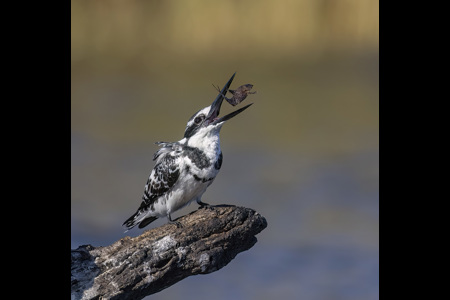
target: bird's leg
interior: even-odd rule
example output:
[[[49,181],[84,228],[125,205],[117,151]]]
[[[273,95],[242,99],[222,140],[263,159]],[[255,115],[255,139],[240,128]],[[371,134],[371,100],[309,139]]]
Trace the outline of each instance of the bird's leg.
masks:
[[[167,213],[167,217],[170,224],[174,224],[178,227],[176,228],[181,228],[184,226],[178,221],[173,221],[171,218],[171,217],[170,213]]]
[[[212,206],[210,204],[202,202],[200,197],[196,199],[196,202],[200,205],[199,209],[203,208],[207,208],[212,209]]]

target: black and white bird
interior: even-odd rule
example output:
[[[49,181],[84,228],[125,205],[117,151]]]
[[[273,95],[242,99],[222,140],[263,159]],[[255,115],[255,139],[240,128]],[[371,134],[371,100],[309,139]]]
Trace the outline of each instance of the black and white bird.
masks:
[[[249,107],[252,103],[229,114],[219,118],[219,113],[224,97],[227,92],[236,73],[234,73],[211,105],[204,108],[193,115],[187,123],[183,139],[177,142],[161,142],[155,143],[162,147],[154,155],[153,159],[156,163],[146,183],[141,203],[137,211],[123,223],[127,231],[136,226],[143,228],[158,218],[167,216],[169,223],[177,223],[171,220],[171,214],[195,200],[202,208],[210,205],[201,201],[201,197],[214,180],[221,168],[223,157],[220,145],[219,133],[224,123]]]

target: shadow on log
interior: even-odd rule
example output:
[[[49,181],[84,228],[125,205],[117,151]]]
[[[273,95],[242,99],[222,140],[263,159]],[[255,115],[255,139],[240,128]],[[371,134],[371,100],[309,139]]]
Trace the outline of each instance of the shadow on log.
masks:
[[[71,287],[72,299],[141,299],[148,295],[158,292],[189,276],[200,274],[206,274],[219,270],[230,262],[238,253],[250,249],[257,241],[255,235],[262,231],[267,225],[265,218],[250,208],[223,205],[200,209],[176,219],[183,227],[179,228],[174,224],[167,224],[153,229],[147,230],[141,235],[133,238],[127,236],[109,246],[101,247],[94,247],[90,245],[83,245],[71,251]]]

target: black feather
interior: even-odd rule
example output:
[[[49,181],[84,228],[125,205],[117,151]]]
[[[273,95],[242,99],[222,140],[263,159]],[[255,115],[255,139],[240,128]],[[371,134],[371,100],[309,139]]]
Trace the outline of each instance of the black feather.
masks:
[[[159,218],[157,217],[149,217],[140,222],[138,228],[142,228],[146,226],[157,219]]]
[[[160,162],[156,164],[149,177],[145,186],[144,193],[142,197],[143,200],[135,214],[134,214],[122,224],[125,225],[130,229],[136,226],[135,221],[139,215],[148,211],[149,209],[154,211],[154,204],[158,199],[158,198],[166,193],[174,186],[180,175],[180,170],[175,157],[171,155],[166,155],[161,158]],[[147,225],[157,219],[157,217],[149,217],[140,222],[139,229]]]
[[[160,197],[171,189],[178,179],[180,174],[180,170],[178,165],[176,162],[176,158],[171,155],[165,155],[161,160],[154,168],[147,181],[144,192],[143,199],[146,206],[150,205]]]

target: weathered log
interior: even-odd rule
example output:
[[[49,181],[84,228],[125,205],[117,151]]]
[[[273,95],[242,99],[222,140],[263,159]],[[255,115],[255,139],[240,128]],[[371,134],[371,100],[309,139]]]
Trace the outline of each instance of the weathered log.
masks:
[[[71,287],[72,299],[141,299],[148,295],[158,292],[189,276],[200,274],[206,274],[219,270],[230,262],[238,253],[250,249],[257,241],[255,235],[262,231],[267,225],[265,218],[250,208],[221,205],[197,210],[176,220],[183,226],[168,224],[145,231],[142,235],[132,238],[127,236],[109,246],[101,247],[94,247],[90,245],[83,245],[71,251]]]

